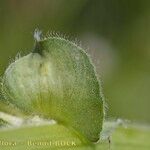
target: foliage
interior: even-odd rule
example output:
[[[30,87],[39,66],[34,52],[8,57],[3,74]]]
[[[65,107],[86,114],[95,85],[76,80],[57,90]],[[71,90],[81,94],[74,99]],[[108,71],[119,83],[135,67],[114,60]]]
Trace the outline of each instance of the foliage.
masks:
[[[74,131],[70,130],[65,127],[61,125],[55,124],[56,125],[52,125],[30,126],[24,126],[20,128],[1,129],[0,132],[0,138],[1,150],[9,150],[10,148],[13,150],[23,150],[30,149],[37,150],[35,149],[42,150],[49,150],[47,149],[56,150],[111,150],[134,150],[132,149],[141,150],[149,150],[150,146],[149,140],[150,138],[150,127],[146,127],[138,125],[125,124],[122,126],[117,127],[113,132],[111,131],[110,140],[111,138],[111,142],[109,145],[109,142],[107,138],[102,139],[98,142],[100,143],[92,144],[88,144],[83,142]],[[2,140],[6,142],[7,141],[14,143],[12,142],[16,142],[18,143],[14,146],[2,146]],[[73,142],[73,146],[69,145],[69,146],[61,144],[60,140],[61,141],[67,142]],[[51,146],[47,145],[47,146],[44,145],[44,141],[50,143],[50,141],[52,142]],[[108,128],[108,124],[112,126],[113,122],[105,122],[105,126],[107,126]],[[38,146],[37,145],[33,145],[33,143],[40,144],[40,141],[42,144]],[[106,128],[108,129],[107,130],[112,130],[110,129]]]

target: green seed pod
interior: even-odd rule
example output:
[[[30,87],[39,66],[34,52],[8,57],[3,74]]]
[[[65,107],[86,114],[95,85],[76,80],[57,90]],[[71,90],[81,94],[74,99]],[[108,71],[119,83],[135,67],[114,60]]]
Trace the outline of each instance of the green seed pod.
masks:
[[[2,82],[2,90],[4,94],[6,100],[13,104],[22,110],[31,114],[41,115],[44,117],[50,118],[55,120],[59,123],[72,128],[92,142],[98,141],[100,136],[100,131],[102,130],[103,116],[103,102],[102,97],[100,93],[100,86],[93,66],[89,58],[83,49],[78,46],[72,42],[62,38],[56,37],[50,37],[43,39],[37,39],[34,50],[29,54],[21,58],[10,64],[4,74]]]

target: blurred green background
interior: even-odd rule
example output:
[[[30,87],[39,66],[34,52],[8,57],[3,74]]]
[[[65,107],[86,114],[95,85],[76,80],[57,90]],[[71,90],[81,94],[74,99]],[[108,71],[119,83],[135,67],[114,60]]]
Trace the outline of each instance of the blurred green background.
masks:
[[[96,66],[98,74],[101,76],[103,85],[103,91],[108,105],[107,114],[107,118],[124,118],[133,121],[150,123],[150,46],[150,1],[146,0],[1,0],[0,3],[0,74],[1,76],[8,65],[19,51],[23,56],[31,51],[34,44],[33,33],[36,28],[40,28],[46,35],[47,31],[60,33],[64,36],[69,36],[69,39],[78,41],[82,41],[82,47],[86,49],[91,55],[91,57]]]

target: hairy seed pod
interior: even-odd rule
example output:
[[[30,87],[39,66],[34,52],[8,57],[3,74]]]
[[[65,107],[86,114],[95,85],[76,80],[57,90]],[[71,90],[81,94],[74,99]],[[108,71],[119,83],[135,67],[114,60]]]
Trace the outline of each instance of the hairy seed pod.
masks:
[[[30,114],[35,114],[39,115],[56,120],[57,122],[70,127],[74,129],[89,140],[95,142],[99,140],[100,135],[99,134],[102,129],[103,117],[103,102],[100,90],[100,85],[98,80],[93,66],[89,58],[83,49],[79,47],[74,43],[62,38],[56,37],[51,37],[43,39],[37,39],[33,52],[25,56],[20,58],[8,66],[8,67],[4,74],[2,81],[2,90],[6,99],[12,104],[24,111]]]

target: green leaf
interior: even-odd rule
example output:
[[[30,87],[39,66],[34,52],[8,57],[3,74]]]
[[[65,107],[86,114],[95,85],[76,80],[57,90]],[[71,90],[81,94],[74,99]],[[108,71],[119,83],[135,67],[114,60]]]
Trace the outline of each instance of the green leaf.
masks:
[[[35,127],[36,126],[24,127],[13,129],[4,129],[0,131],[0,146],[2,150],[13,148],[15,150],[26,150],[27,148],[30,149],[54,149],[60,149],[65,148],[63,149],[86,147],[86,145],[88,144],[87,148],[92,146],[90,144],[85,142],[83,137],[83,140],[75,131],[68,129],[65,127],[61,125],[56,124],[54,125],[47,125]],[[11,146],[13,145],[7,146],[2,145],[2,141],[3,143],[8,142],[12,143],[16,142],[16,146]],[[39,146],[33,145],[33,143],[42,143]],[[42,144],[44,144],[46,143],[47,145],[42,146]]]
[[[111,150],[149,150],[150,146],[150,141],[149,143],[150,135],[150,127],[145,127],[141,125],[127,125],[121,126],[114,130],[113,131],[112,135],[109,135],[111,140],[111,141],[110,145],[107,139],[102,140],[98,143],[96,144],[92,144],[87,142],[77,134],[74,130],[68,129],[65,127],[61,125],[55,124],[56,125],[52,125],[36,126],[38,127],[33,126],[27,127],[25,126],[20,128],[0,130],[0,146],[1,150],[28,150],[26,149],[39,150]],[[28,145],[32,140],[32,145],[33,143],[44,142],[59,142],[59,143],[51,145],[43,146]],[[2,146],[2,141],[13,142],[17,142],[17,146]],[[62,146],[60,141],[64,141],[65,143],[69,142],[71,143],[72,141],[72,145],[68,146],[66,145]],[[105,123],[105,126],[109,126],[111,124],[109,123]],[[108,130],[110,129],[111,130],[113,128],[109,128]]]

